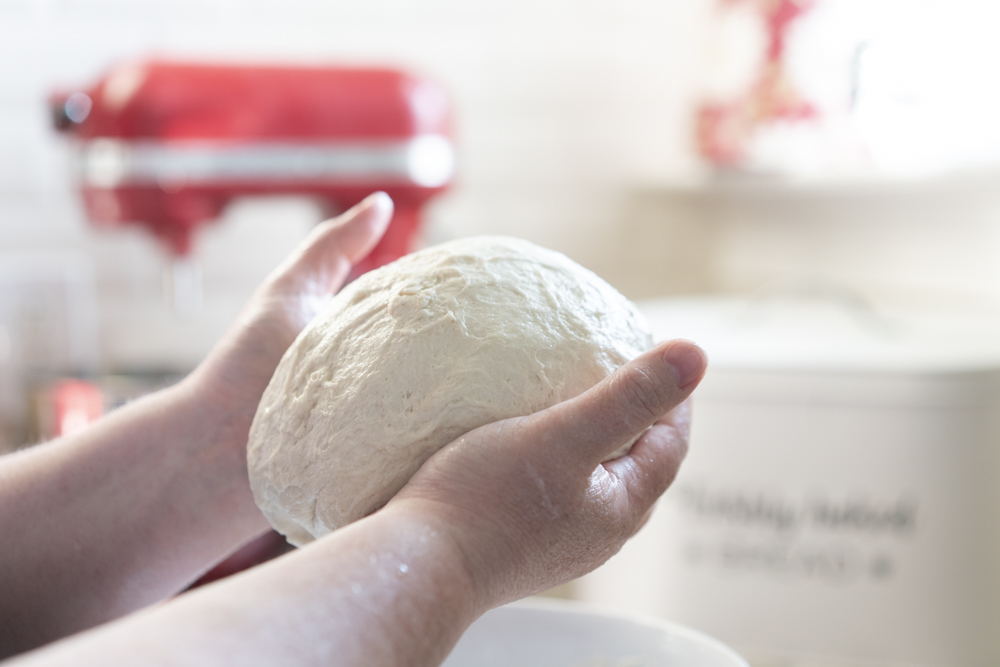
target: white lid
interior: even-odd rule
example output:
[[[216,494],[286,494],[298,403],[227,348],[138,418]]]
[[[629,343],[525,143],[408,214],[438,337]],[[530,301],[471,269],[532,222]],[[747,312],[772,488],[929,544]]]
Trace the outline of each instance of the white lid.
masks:
[[[874,311],[854,298],[794,298],[785,296],[768,299],[705,297],[652,300],[637,304],[650,321],[656,339],[687,338],[705,348],[714,369],[753,370],[918,373],[980,372],[1000,369],[1000,317],[996,313],[902,309]]]

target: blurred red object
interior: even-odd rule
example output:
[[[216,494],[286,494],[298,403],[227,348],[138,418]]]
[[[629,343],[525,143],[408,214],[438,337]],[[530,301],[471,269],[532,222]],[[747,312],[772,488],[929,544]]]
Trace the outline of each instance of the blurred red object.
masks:
[[[748,90],[730,100],[706,102],[698,109],[696,123],[696,140],[700,153],[715,166],[727,168],[737,167],[744,160],[747,144],[754,130],[760,126],[782,120],[807,120],[818,116],[818,110],[799,94],[786,75],[784,60],[786,53],[787,34],[792,23],[815,5],[815,0],[720,0],[721,6],[750,5],[759,12],[766,30],[766,44],[764,58],[755,81]]]
[[[52,390],[52,402],[55,408],[54,413],[55,420],[54,431],[55,436],[65,436],[74,434],[82,430],[102,416],[104,412],[104,402],[101,390],[94,384],[80,380],[64,380],[57,383]]]
[[[97,225],[140,224],[156,235],[177,255],[189,254],[195,228],[218,218],[230,199],[245,195],[292,194],[313,196],[326,202],[331,212],[347,209],[375,190],[384,190],[395,200],[396,212],[388,231],[359,272],[373,268],[408,253],[418,227],[420,208],[450,182],[454,164],[448,99],[435,83],[393,69],[214,65],[148,61],[119,66],[88,90],[51,97],[55,125],[79,139],[81,154],[81,186],[86,212]]]
[[[263,535],[249,542],[212,568],[191,585],[188,590],[205,585],[240,572],[294,550],[293,546],[288,543],[283,536],[274,531],[269,531]]]

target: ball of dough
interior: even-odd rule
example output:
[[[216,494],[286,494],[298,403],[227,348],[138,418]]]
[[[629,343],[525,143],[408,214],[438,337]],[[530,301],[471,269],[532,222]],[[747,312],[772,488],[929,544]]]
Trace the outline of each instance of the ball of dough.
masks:
[[[250,481],[256,502],[275,528],[298,546],[370,513],[387,502],[434,452],[464,433],[495,420],[531,414],[581,393],[653,345],[649,326],[634,305],[595,274],[557,253],[511,237],[474,237],[421,250],[364,275],[343,289],[287,350],[264,394],[249,433],[248,454]]]

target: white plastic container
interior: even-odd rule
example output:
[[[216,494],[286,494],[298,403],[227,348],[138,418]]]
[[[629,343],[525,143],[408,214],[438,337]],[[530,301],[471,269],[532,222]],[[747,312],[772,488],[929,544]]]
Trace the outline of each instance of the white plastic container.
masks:
[[[698,632],[657,619],[599,609],[577,602],[545,600],[535,598],[489,611],[468,630],[442,667],[747,667],[747,663],[738,655],[720,642]]]
[[[899,313],[881,318],[863,310],[807,300],[752,303],[748,301],[695,299],[643,304],[659,338],[688,337],[705,346],[711,367],[693,402],[694,418],[690,455],[648,526],[606,565],[579,583],[583,599],[654,614],[704,630],[739,649],[755,665],[1000,665],[1000,324],[990,319],[938,313]]]

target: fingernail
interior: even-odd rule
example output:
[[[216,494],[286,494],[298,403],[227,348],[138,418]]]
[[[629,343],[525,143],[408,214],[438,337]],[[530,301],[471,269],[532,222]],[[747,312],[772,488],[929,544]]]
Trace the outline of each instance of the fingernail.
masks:
[[[393,202],[389,195],[383,191],[376,191],[365,198],[358,206],[359,208],[380,207],[391,207]]]
[[[678,388],[684,389],[701,378],[707,365],[707,356],[701,348],[689,341],[675,341],[668,345],[663,354],[664,359],[668,365],[668,369]]]

